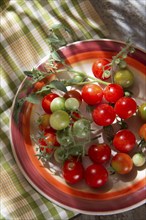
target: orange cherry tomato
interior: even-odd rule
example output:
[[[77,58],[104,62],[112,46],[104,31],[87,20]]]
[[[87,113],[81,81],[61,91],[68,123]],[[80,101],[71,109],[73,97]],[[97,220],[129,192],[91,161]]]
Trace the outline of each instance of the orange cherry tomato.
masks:
[[[140,127],[139,132],[138,132],[140,137],[146,141],[146,123],[144,124]]]

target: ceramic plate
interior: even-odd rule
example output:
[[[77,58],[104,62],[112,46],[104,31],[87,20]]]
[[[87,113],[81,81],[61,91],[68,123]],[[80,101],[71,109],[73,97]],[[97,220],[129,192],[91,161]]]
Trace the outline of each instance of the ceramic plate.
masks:
[[[37,132],[36,122],[38,115],[37,113],[42,111],[41,105],[36,105],[26,102],[22,105],[18,104],[18,99],[25,97],[27,94],[31,93],[32,86],[29,79],[26,77],[20,86],[17,93],[13,104],[11,118],[11,127],[10,127],[12,147],[15,158],[22,172],[31,185],[40,193],[48,199],[64,208],[86,214],[101,215],[105,215],[118,213],[138,207],[144,203],[146,194],[145,187],[146,181],[145,176],[145,167],[137,169],[134,168],[130,174],[122,176],[118,175],[111,175],[108,182],[105,186],[98,189],[91,189],[83,182],[73,186],[66,184],[66,183],[61,176],[54,173],[47,168],[47,166],[51,166],[52,170],[57,169],[56,165],[52,163],[43,167],[42,162],[37,159],[35,149],[35,145],[31,137],[33,135]],[[68,61],[69,64],[77,70],[83,71],[92,76],[92,69],[91,69],[93,61],[99,58],[104,58],[111,59],[124,45],[124,43],[110,40],[86,40],[88,41],[76,42],[61,48],[60,52],[64,58]],[[146,62],[145,58],[145,54],[141,49],[136,49],[135,53],[127,57],[127,62],[129,67],[133,72],[135,76],[135,84],[133,88],[134,94],[134,98],[136,98],[138,104],[145,102],[145,90],[146,86],[145,75],[145,66]],[[132,117],[133,118],[128,120],[129,127],[135,134],[138,138],[137,130],[142,122]],[[47,63],[48,57],[39,64],[39,68],[43,68],[43,65]]]

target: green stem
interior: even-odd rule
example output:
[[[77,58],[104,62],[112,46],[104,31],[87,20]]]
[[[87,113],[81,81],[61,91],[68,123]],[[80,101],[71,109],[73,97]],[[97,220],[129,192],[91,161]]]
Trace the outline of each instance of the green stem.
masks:
[[[66,86],[77,85],[75,86],[85,85],[91,83],[96,83],[94,82],[98,83],[96,82],[101,83],[105,85],[109,85],[110,83],[102,81],[103,80],[100,80],[96,79],[98,80],[87,81],[76,83],[78,82],[72,83],[68,82],[70,83],[66,82],[65,85]],[[88,78],[89,78],[89,77],[88,76]]]

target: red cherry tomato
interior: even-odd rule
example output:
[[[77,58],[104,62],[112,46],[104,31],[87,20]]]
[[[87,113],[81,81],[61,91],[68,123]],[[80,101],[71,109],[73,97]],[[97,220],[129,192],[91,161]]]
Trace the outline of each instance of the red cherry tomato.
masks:
[[[35,83],[34,86],[34,91],[41,90],[43,86],[44,86],[48,83],[56,79],[57,78],[55,74],[50,74],[52,75],[47,76],[41,80]]]
[[[119,117],[123,119],[127,119],[131,117],[136,111],[137,107],[137,105],[135,101],[135,100],[130,97],[123,97],[119,99],[115,104],[115,105],[114,109],[116,113]]]
[[[111,124],[112,124],[115,119],[116,116],[114,111],[113,107],[107,104],[99,104],[93,111],[92,115],[93,119],[94,122],[98,125],[103,126],[107,126]]]
[[[81,115],[77,112],[72,112],[71,115],[71,117],[73,121],[74,122],[80,119],[81,117]]]
[[[133,166],[133,162],[131,158],[128,154],[124,153],[118,153],[114,156],[113,157],[111,161],[111,165],[114,170],[118,173],[121,174],[126,174],[128,173],[132,170]]]
[[[106,169],[103,165],[99,164],[93,164],[89,166],[88,166],[85,171],[85,180],[88,186],[89,185],[91,187],[97,188],[103,186],[107,182],[108,178],[108,173]]]
[[[95,105],[101,102],[103,95],[103,91],[101,87],[95,84],[86,84],[88,85],[84,85],[81,92],[82,92],[82,97],[85,102],[90,105]]]
[[[111,103],[115,103],[118,99],[124,96],[124,92],[122,86],[121,86],[117,84],[110,84],[106,86],[103,91],[104,96],[107,101]]]
[[[71,98],[76,98],[81,104],[82,100],[82,97],[80,93],[81,92],[79,92],[76,90],[71,90],[66,93],[65,94],[63,97],[66,99]]]
[[[57,98],[55,97],[60,97],[58,95],[54,93],[51,93],[45,96],[44,97],[42,100],[42,107],[46,113],[50,114],[51,112],[52,114],[50,107],[50,105],[53,99]]]
[[[141,126],[138,133],[139,133],[140,138],[144,139],[146,142],[146,124],[145,124],[141,125]]]
[[[46,150],[46,153],[51,153],[55,150],[54,149],[53,150],[54,146],[60,146],[60,145],[57,140],[56,135],[52,128],[48,128],[50,129],[46,129],[44,134],[44,138],[40,138],[39,141],[40,145],[45,146],[49,146],[45,148],[43,148],[45,147],[41,147],[42,152],[44,149]]]
[[[95,61],[92,66],[92,71],[94,75],[96,78],[101,78],[99,79],[105,80],[109,78],[110,76],[107,77],[103,76],[104,69],[105,70],[109,70],[110,65],[109,67],[110,62],[108,60],[104,59],[99,59]]]
[[[95,163],[99,163],[101,164],[109,161],[111,156],[111,148],[106,144],[94,144],[90,146],[88,150],[88,154],[91,160]]]
[[[74,159],[70,159],[66,160],[63,166],[63,176],[67,183],[72,184],[74,184],[80,181],[84,178],[84,169],[82,164],[81,161],[78,160],[73,158]]]
[[[113,144],[115,148],[121,152],[127,153],[129,152],[135,147],[136,141],[135,135],[129,130],[128,129],[125,129],[118,131],[115,135],[113,139]]]

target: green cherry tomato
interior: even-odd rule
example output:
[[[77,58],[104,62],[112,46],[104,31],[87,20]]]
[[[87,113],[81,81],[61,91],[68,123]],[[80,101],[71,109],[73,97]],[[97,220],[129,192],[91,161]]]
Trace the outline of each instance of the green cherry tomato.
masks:
[[[146,160],[145,159],[144,155],[141,153],[137,153],[135,154],[134,154],[132,158],[133,162],[136,167],[139,167],[144,165]]]
[[[139,115],[142,120],[146,121],[146,103],[141,104],[138,108],[138,111]]]
[[[65,128],[69,125],[70,121],[70,119],[68,113],[62,110],[58,110],[54,112],[53,112],[50,117],[50,125],[53,129],[57,130],[61,130]]]
[[[74,110],[72,111],[78,110],[78,109],[80,105],[79,101],[75,98],[68,98],[65,102],[65,108],[68,110]]]
[[[134,76],[132,72],[128,69],[121,69],[115,73],[114,78],[114,83],[116,83],[120,85],[124,88],[128,88],[133,85],[134,81]]]
[[[52,112],[54,112],[58,110],[65,110],[65,102],[64,98],[60,97],[55,97],[57,98],[53,99],[50,105],[50,108]]]
[[[89,136],[90,132],[90,121],[86,119],[80,119],[76,121],[73,126],[73,132],[76,137],[81,138],[85,138]]]

